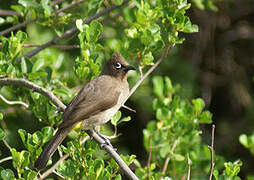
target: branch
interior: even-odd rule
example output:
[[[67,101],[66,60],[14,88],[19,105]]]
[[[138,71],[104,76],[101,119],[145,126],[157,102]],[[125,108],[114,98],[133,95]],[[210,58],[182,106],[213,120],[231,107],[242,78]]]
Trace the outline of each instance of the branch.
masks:
[[[39,86],[29,81],[24,79],[14,78],[2,78],[4,79],[0,79],[0,85],[15,85],[29,88],[35,91],[44,95],[52,101],[55,106],[56,106],[62,111],[64,110],[66,106],[51,92],[42,87]]]
[[[84,0],[80,0],[78,1],[72,1],[71,4],[68,5],[56,11],[55,10],[55,14],[59,14],[59,13],[71,8],[83,2],[84,2]]]
[[[89,130],[86,132],[90,135],[89,136],[93,137],[93,138],[98,144],[102,145],[102,148],[108,152],[114,159],[118,164],[120,167],[129,178],[129,179],[134,180],[138,180],[138,178],[137,177],[125,163],[117,153],[114,149],[114,148],[104,143],[106,142],[99,136],[98,135],[98,134],[91,130]]]
[[[155,70],[162,61],[164,59],[165,59],[170,49],[174,47],[176,45],[174,44],[173,44],[170,46],[169,42],[166,48],[164,53],[158,61],[145,73],[140,79],[132,88],[128,96],[124,102],[126,102],[128,98],[132,95],[141,84],[148,76],[149,75]]]
[[[31,51],[30,51],[23,56],[26,57],[30,58],[38,53],[42,50],[57,43],[59,41],[78,31],[76,25],[74,26],[68,30],[62,35],[58,37],[57,37],[50,41],[44,44],[43,44],[35,49]],[[131,0],[123,0],[123,3],[120,5],[114,5],[110,7],[99,12],[93,16],[83,21],[83,24],[88,24],[92,21],[114,10],[115,9],[119,8],[126,4],[126,3],[130,1]],[[17,59],[17,62],[21,62],[21,58],[23,57],[21,57]]]
[[[210,148],[211,156],[211,162],[210,169],[209,180],[212,180],[213,172],[214,164],[215,166],[214,159],[214,136],[215,130],[215,126],[213,123],[212,128],[212,133],[211,146],[208,146],[209,150]]]
[[[4,30],[0,32],[0,36],[2,36],[11,32],[22,28],[26,26],[26,25],[36,21],[38,19],[36,18],[29,20],[22,23],[18,24],[6,29],[7,30]]]
[[[188,169],[187,180],[190,180],[191,168],[191,161],[189,157],[189,153],[187,153],[187,159]]]
[[[12,156],[10,156],[5,158],[4,158],[0,160],[0,163],[7,161],[12,159]]]
[[[149,138],[149,154],[147,164],[147,179],[149,179],[150,168],[151,156],[151,145],[152,135],[150,135]]]
[[[177,143],[178,145],[179,139],[178,137],[174,142],[172,147],[167,157],[163,167],[162,174],[165,174],[168,166],[168,164],[170,160],[172,153],[173,155],[174,148],[175,150]]]
[[[21,101],[10,101],[8,100],[0,94],[0,99],[1,99],[7,104],[13,105],[14,104],[19,104],[25,106],[27,109],[29,106],[29,105]]]
[[[0,10],[0,16],[11,16],[15,15],[18,16],[22,16],[20,14],[14,11],[12,11]]]
[[[52,167],[42,174],[38,180],[42,180],[46,178],[48,176],[56,169],[58,165],[62,163],[63,161],[69,157],[70,153],[69,153],[67,154],[66,154],[59,159]]]
[[[78,45],[53,45],[50,47],[55,48],[56,48],[64,50],[74,49],[78,49],[81,47]],[[41,45],[33,44],[24,44],[21,46],[26,47],[38,47]],[[0,41],[0,46],[2,46],[2,44]]]

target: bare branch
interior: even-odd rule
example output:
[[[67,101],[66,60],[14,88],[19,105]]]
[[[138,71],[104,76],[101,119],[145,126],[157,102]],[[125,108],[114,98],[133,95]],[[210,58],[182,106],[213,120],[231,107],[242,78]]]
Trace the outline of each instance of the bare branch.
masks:
[[[12,156],[10,156],[5,158],[4,158],[0,160],[0,163],[7,161],[12,159]]]
[[[79,30],[77,29],[76,25],[74,26],[68,30],[62,35],[58,37],[57,37],[50,41],[44,44],[43,44],[35,49],[31,51],[30,51],[23,56],[26,57],[30,58],[38,53],[42,50],[57,43],[59,41],[73,34]],[[119,8],[126,4],[129,0],[124,0],[122,4],[120,5],[114,5],[110,7],[99,12],[93,16],[83,21],[83,24],[88,24],[92,21],[114,10],[115,9]],[[17,59],[17,62],[21,62],[21,58],[23,57],[21,57]]]
[[[133,109],[125,105],[122,105],[122,107],[128,110],[136,113],[136,110]]]
[[[0,16],[11,16],[15,15],[18,16],[22,16],[20,14],[14,11],[12,11],[0,10]]]
[[[78,49],[81,47],[78,45],[53,45],[50,47],[55,48],[56,48],[64,50],[74,49]],[[21,46],[26,47],[38,47],[41,45],[33,44],[24,44]],[[2,44],[0,41],[0,46],[2,46]]]
[[[25,106],[27,109],[29,106],[29,105],[21,101],[10,101],[8,100],[0,94],[0,99],[1,99],[7,104],[14,105],[15,104],[19,104]]]
[[[56,11],[55,10],[55,14],[59,14],[59,13],[71,8],[85,1],[86,0],[81,0],[77,1],[72,1],[71,4],[68,5]]]
[[[64,110],[66,106],[51,92],[42,87],[39,86],[25,79],[13,78],[2,78],[4,79],[0,79],[0,85],[15,85],[29,88],[44,95],[50,99],[53,103],[56,106],[62,111]]]
[[[190,180],[191,168],[191,161],[189,157],[189,153],[187,153],[187,159],[188,169],[187,180]]]
[[[151,145],[152,135],[150,135],[149,138],[149,154],[147,164],[147,179],[149,179],[150,168],[151,156]]]
[[[174,142],[170,151],[167,157],[163,167],[162,174],[165,174],[168,166],[168,164],[171,158],[172,153],[173,155],[174,148],[175,150],[177,143],[178,145],[179,139],[178,137]]]
[[[212,136],[211,134],[212,137],[211,142],[211,146],[208,146],[209,150],[210,148],[211,158],[211,162],[210,169],[209,180],[212,180],[213,173],[213,169],[215,164],[214,161],[214,136],[215,130],[215,126],[213,123],[212,128]]]
[[[166,48],[164,53],[158,61],[148,70],[132,88],[127,98],[126,97],[126,102],[127,100],[136,90],[141,84],[148,76],[149,75],[154,71],[154,68],[155,70],[158,66],[167,55],[170,49],[176,45],[174,44],[173,44],[170,46],[169,42]]]
[[[65,1],[66,0],[56,0],[52,2],[51,1],[50,7],[52,7]]]
[[[59,159],[52,167],[42,174],[38,180],[42,180],[46,178],[48,176],[56,169],[58,165],[62,163],[64,160],[68,158],[70,154],[68,154],[70,153],[66,154]]]
[[[2,139],[2,140],[7,148],[9,149],[10,152],[12,148],[11,147],[5,139]]]
[[[106,142],[99,136],[98,135],[98,134],[91,130],[89,130],[86,132],[90,135],[89,136],[93,137],[93,138],[98,144],[102,145],[102,148],[108,152],[114,159],[118,164],[120,167],[129,178],[129,179],[134,180],[138,180],[138,178],[137,177],[125,163],[117,153],[114,149],[114,148],[104,143]]]
[[[22,28],[26,26],[26,25],[36,21],[38,19],[36,18],[29,20],[22,23],[18,24],[6,29],[7,30],[4,30],[0,32],[0,36],[2,36],[11,32]]]

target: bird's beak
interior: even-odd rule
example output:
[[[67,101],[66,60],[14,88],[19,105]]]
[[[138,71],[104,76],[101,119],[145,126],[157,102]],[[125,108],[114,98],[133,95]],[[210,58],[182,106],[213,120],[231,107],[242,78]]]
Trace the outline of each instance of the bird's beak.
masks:
[[[126,71],[133,70],[137,70],[132,66],[126,66],[125,69]]]

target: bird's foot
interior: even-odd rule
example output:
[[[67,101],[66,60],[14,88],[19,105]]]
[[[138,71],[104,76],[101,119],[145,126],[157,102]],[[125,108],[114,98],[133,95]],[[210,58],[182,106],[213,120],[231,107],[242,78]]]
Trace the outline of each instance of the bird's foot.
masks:
[[[111,143],[107,138],[107,137],[96,131],[95,131],[99,137],[100,136],[104,141],[103,145],[102,143],[101,146],[102,147],[106,145],[107,145],[113,148],[112,144]]]

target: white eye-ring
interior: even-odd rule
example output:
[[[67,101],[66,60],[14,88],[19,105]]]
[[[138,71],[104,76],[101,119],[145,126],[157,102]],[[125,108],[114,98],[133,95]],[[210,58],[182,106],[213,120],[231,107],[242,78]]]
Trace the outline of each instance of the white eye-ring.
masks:
[[[122,67],[123,66],[119,63],[116,63],[115,67],[117,68],[115,69],[121,69]]]

